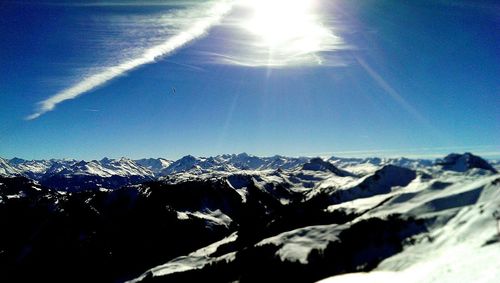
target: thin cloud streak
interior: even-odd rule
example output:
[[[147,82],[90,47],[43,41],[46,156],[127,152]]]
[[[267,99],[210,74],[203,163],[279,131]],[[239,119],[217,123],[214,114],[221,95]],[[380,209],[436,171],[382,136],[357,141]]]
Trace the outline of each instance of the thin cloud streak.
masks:
[[[6,3],[10,4],[31,5],[46,5],[57,6],[80,7],[112,7],[129,6],[133,7],[160,6],[182,6],[200,3],[200,0],[186,0],[148,1],[137,1],[133,0],[129,1],[90,1],[86,2],[70,1],[42,1],[38,2],[28,1],[24,1],[7,1]]]
[[[38,103],[39,107],[36,112],[26,117],[26,120],[33,120],[50,111],[54,110],[57,105],[67,100],[74,99],[98,87],[103,85],[107,82],[132,70],[140,66],[154,62],[160,58],[170,54],[190,42],[204,35],[207,30],[219,22],[232,8],[232,1],[228,0],[222,0],[215,3],[208,11],[207,16],[196,22],[188,28],[171,37],[162,43],[145,50],[139,57],[128,60],[115,66],[110,67],[100,72],[86,78],[82,81]]]
[[[425,124],[429,124],[429,122],[411,105],[388,83],[373,69],[362,59],[358,57],[355,58],[358,62],[374,81],[393,99],[403,107],[403,108],[417,119]]]

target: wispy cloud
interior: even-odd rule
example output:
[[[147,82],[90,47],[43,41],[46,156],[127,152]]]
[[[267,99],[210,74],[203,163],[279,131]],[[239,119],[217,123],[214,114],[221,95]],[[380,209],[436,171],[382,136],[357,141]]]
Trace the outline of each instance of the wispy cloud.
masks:
[[[70,87],[38,103],[38,109],[32,114],[26,117],[27,120],[33,120],[50,111],[54,110],[57,105],[67,100],[74,99],[94,89],[103,85],[109,81],[130,71],[143,65],[151,63],[175,51],[190,42],[204,35],[210,28],[216,24],[231,10],[233,1],[227,0],[219,0],[221,1],[211,2],[210,7],[207,9],[206,5],[197,5],[192,11],[193,14],[200,15],[196,21],[191,25],[168,38],[161,43],[145,49],[135,57],[128,59],[119,64],[104,69],[99,72],[92,74]]]
[[[13,4],[20,4],[24,5],[28,4],[45,5],[61,6],[82,7],[102,7],[125,6],[138,6],[142,7],[147,6],[182,6],[200,3],[200,0],[162,0],[140,1],[134,0],[112,1],[83,1],[83,2],[68,0],[61,0],[35,1],[23,0],[11,1],[7,0],[6,3]]]

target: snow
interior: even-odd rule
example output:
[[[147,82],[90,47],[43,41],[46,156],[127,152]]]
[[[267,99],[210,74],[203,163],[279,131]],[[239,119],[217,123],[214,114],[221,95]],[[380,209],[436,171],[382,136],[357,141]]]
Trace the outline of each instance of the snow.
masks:
[[[338,235],[360,221],[373,218],[387,219],[389,215],[401,215],[418,219],[425,223],[427,231],[412,237],[412,241],[404,242],[402,251],[383,260],[372,272],[346,274],[325,279],[319,282],[494,282],[500,277],[500,237],[497,233],[497,222],[492,216],[493,212],[500,209],[500,175],[483,168],[477,168],[468,163],[456,170],[425,160],[413,160],[402,158],[332,159],[326,160],[294,159],[277,156],[266,158],[260,158],[246,154],[199,157],[187,156],[174,162],[162,170],[162,174],[171,174],[164,179],[170,182],[182,182],[195,178],[205,179],[224,178],[228,185],[236,190],[245,202],[250,185],[271,195],[285,206],[293,201],[293,194],[303,196],[305,200],[326,194],[331,197],[327,212],[343,211],[357,217],[349,222],[340,225],[336,224],[308,226],[281,233],[259,241],[256,246],[274,245],[275,255],[282,260],[306,264],[311,251],[325,249],[330,243],[339,241]],[[233,234],[227,238],[201,249],[151,269],[133,282],[137,282],[147,276],[159,276],[201,268],[210,263],[223,260],[232,261],[236,257],[234,252],[216,257],[212,257],[219,246],[236,240],[237,235]],[[197,218],[205,220],[207,225],[218,225],[229,227],[233,220],[219,210],[204,209],[199,211],[177,211],[178,220]],[[346,171],[354,174],[337,174]],[[308,161],[310,166],[301,166]]]
[[[354,273],[332,277],[320,281],[317,283],[349,283],[360,282],[387,283],[396,282],[417,283],[421,282],[436,283],[475,282],[490,283],[497,283],[498,279],[500,267],[499,252],[499,243],[481,247],[475,247],[464,244],[453,247],[445,250],[441,249],[437,252],[433,252],[429,250],[420,258],[420,262],[406,269],[399,271],[382,270],[365,273]]]
[[[320,193],[328,193],[336,203],[342,203],[354,200],[360,198],[365,198],[377,195],[390,193],[392,190],[406,186],[412,182],[417,176],[415,171],[401,167],[390,165],[386,165],[372,174],[359,178],[360,179],[346,177],[342,178],[332,177],[325,182],[320,182],[317,188],[309,193],[308,197],[311,198]]]
[[[369,198],[361,198],[350,201],[344,202],[337,204],[328,206],[326,210],[329,212],[339,211],[343,211],[349,214],[361,214],[370,210],[371,210],[380,204],[385,202],[386,200],[391,198],[393,194],[383,194],[381,195],[376,195]]]
[[[431,185],[437,181],[421,183],[419,188],[414,188],[412,192],[400,193],[382,206],[366,213],[363,217],[387,215],[389,213],[405,213],[425,218],[433,219],[429,233],[421,236],[414,245],[407,245],[402,252],[383,260],[374,271],[366,273],[357,273],[335,276],[318,282],[325,283],[375,282],[497,282],[500,275],[500,237],[497,230],[497,224],[492,214],[500,208],[500,174],[478,178],[473,178],[467,175],[450,177],[444,174],[444,181],[454,181],[453,185],[433,189]],[[337,207],[346,206],[346,204],[341,204]]]
[[[24,195],[22,194],[15,194],[13,195],[8,195],[6,196],[8,200],[9,199],[20,199],[24,197]]]
[[[62,166],[67,165],[65,166],[70,165],[62,162],[61,162],[50,160],[49,161],[45,160],[33,160],[29,161],[26,161],[18,164],[17,167],[20,170],[24,172],[29,172],[34,175],[44,174],[49,169],[56,164],[61,164]]]
[[[329,160],[331,163],[340,168],[356,174],[366,175],[372,173],[376,170],[385,165],[393,165],[410,169],[421,169],[432,165],[434,161],[423,159],[410,159],[402,157],[398,158],[379,158],[375,157],[367,158],[349,158],[331,157]]]
[[[458,154],[455,153],[447,155],[444,159],[436,161],[436,164],[441,166],[445,170],[450,170],[460,172],[464,172],[470,169],[475,168],[492,171],[492,172],[497,173],[497,171],[486,161],[480,157],[474,155],[470,153]]]
[[[196,157],[189,155],[173,162],[163,158],[155,158],[132,160],[126,158],[116,159],[104,158],[100,160],[80,161],[69,159],[32,160],[31,161],[15,158],[10,160],[0,159],[0,175],[6,176],[23,175],[36,180],[55,174],[78,175],[92,175],[104,177],[117,176],[126,177],[130,176],[155,177],[172,175],[199,176],[205,174],[223,174],[243,172],[261,172],[277,170],[284,170],[289,173],[302,171],[305,175],[310,174],[325,178],[321,173],[337,175],[351,174],[357,176],[365,176],[373,173],[386,165],[394,165],[411,169],[442,171],[440,167],[433,170],[430,166],[435,164],[429,160],[398,158],[344,158],[332,157],[326,161],[319,158],[272,156],[273,157],[259,157],[242,153],[240,154],[228,154],[211,157]],[[451,155],[445,158],[447,166],[441,166],[445,169],[450,168],[469,174],[472,168],[489,168],[485,161],[476,156],[467,153],[462,155]],[[299,177],[305,189],[313,185],[313,179],[309,182]],[[304,165],[306,170],[300,170]],[[493,164],[498,167],[498,162]],[[299,185],[294,187],[300,189]]]
[[[210,263],[223,260],[228,261],[234,260],[235,256],[234,252],[223,255],[219,257],[211,257],[211,255],[215,253],[219,247],[225,244],[236,241],[237,237],[236,232],[227,237],[206,247],[200,249],[189,254],[189,255],[176,258],[162,265],[152,268],[136,279],[126,282],[131,283],[139,282],[150,274],[155,277],[195,269],[201,268]]]
[[[160,175],[161,171],[169,167],[169,166],[174,162],[163,158],[149,158],[147,159],[143,159],[135,160],[135,163],[149,170],[155,174],[156,175]]]
[[[209,224],[221,225],[227,227],[229,227],[232,221],[232,219],[228,216],[218,209],[212,211],[208,209],[203,209],[205,210],[192,212],[188,211],[181,211],[177,212],[177,218],[180,220],[185,220],[189,219],[193,217],[203,219]]]
[[[275,170],[279,168],[289,170],[291,170],[299,167],[309,160],[308,158],[295,158],[279,156],[267,157],[259,157],[243,153],[238,155],[232,154],[220,155],[213,157],[196,157],[189,155],[185,156],[174,162],[167,168],[161,171],[161,176],[169,175],[178,173],[189,172],[197,175],[212,172],[226,172],[249,171],[256,170],[260,171],[267,170]]]
[[[89,161],[79,161],[68,159],[34,160],[29,161],[25,160],[16,160],[13,165],[2,159],[0,161],[0,175],[24,175],[30,178],[39,179],[56,174],[69,175],[91,175],[103,177],[108,177],[116,175],[121,176],[153,176],[152,171],[145,167],[140,166],[132,160],[126,158],[116,159],[111,159],[105,158],[99,161],[95,160]]]
[[[0,158],[0,176],[13,176],[18,175],[21,173],[20,170],[17,169],[8,163],[8,161],[2,158]]]
[[[249,180],[248,176],[241,174],[235,174],[227,177],[227,181],[228,185],[234,189],[242,198],[242,202],[245,203],[247,199],[248,191],[248,187],[250,183]]]
[[[311,226],[297,229],[282,233],[276,236],[268,238],[256,244],[256,246],[261,246],[269,244],[272,244],[279,247],[277,254],[281,260],[296,261],[306,264],[309,253],[313,250],[322,250],[326,248],[329,242],[336,241],[338,240],[337,236],[345,226],[333,224],[331,225],[325,225]]]
[[[177,219],[182,220],[188,220],[190,218],[188,214],[185,212],[177,212]]]
[[[303,170],[318,171],[329,171],[334,174],[338,176],[349,176],[353,175],[349,172],[338,168],[334,165],[328,161],[326,161],[320,158],[313,158],[308,161],[310,162],[305,163],[302,167]]]

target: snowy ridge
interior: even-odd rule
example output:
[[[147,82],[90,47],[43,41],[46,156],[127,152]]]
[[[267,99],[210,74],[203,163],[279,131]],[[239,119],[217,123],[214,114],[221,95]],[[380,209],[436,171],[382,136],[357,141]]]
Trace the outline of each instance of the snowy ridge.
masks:
[[[437,160],[436,164],[440,166],[445,170],[450,170],[460,172],[464,172],[470,169],[475,168],[487,170],[491,171],[495,173],[498,171],[487,162],[483,159],[470,153],[458,154],[454,153],[447,156],[443,159]]]
[[[476,180],[457,176],[447,179],[445,184],[454,184],[447,186],[439,186],[435,188],[431,185],[414,186],[412,193],[399,193],[393,196],[390,201],[379,207],[368,212],[364,217],[382,215],[391,212],[405,213],[428,219],[434,223],[429,233],[420,237],[415,245],[409,245],[401,252],[382,261],[374,271],[367,273],[358,273],[336,276],[320,281],[322,283],[375,282],[496,282],[500,265],[498,258],[498,253],[500,238],[493,215],[500,207],[500,174]]]
[[[13,176],[20,175],[21,173],[21,171],[10,164],[9,163],[8,161],[2,158],[0,158],[0,176]]]
[[[237,240],[237,234],[234,233],[229,236],[208,246],[193,252],[186,256],[178,257],[167,263],[153,268],[151,270],[137,278],[127,282],[130,283],[139,282],[147,277],[160,276],[165,276],[173,273],[182,272],[203,268],[204,266],[213,262],[224,260],[233,260],[234,256],[234,253],[229,254],[218,257],[210,257],[216,252],[218,248],[225,244],[233,242]]]

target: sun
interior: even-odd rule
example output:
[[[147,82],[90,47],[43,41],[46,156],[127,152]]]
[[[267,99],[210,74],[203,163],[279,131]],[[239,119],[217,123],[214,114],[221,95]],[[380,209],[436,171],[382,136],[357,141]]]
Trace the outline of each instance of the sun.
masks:
[[[252,46],[259,48],[262,50],[267,50],[267,65],[279,65],[300,64],[305,61],[309,61],[314,60],[317,64],[321,64],[320,56],[316,54],[328,48],[338,40],[327,27],[321,24],[321,18],[318,12],[318,8],[315,0],[242,0],[243,5],[247,8],[248,14],[241,22],[241,27],[250,35],[248,39]]]
[[[312,1],[302,0],[253,0],[247,2],[251,4],[252,11],[252,17],[245,23],[245,27],[251,32],[261,37],[264,43],[271,47],[279,45],[301,37],[313,31],[310,23],[313,21],[311,13],[312,7]]]

